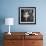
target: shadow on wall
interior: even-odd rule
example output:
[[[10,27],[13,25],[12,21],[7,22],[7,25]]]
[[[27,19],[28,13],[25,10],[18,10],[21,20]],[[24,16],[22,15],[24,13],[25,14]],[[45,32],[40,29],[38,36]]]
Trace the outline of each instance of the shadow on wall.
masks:
[[[5,17],[4,16],[0,16],[0,46],[3,46],[3,38],[4,40],[3,35],[4,33],[2,31],[2,26],[5,22]]]

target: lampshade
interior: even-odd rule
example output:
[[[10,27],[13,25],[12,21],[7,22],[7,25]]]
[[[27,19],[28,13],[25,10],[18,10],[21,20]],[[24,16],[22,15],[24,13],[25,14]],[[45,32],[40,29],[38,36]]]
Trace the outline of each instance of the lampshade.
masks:
[[[14,18],[5,18],[5,25],[13,25],[14,23]]]

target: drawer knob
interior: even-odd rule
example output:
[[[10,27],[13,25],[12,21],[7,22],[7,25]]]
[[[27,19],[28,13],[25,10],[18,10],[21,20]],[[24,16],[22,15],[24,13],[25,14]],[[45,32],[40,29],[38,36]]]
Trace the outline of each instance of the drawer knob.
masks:
[[[33,45],[35,42],[32,42]]]

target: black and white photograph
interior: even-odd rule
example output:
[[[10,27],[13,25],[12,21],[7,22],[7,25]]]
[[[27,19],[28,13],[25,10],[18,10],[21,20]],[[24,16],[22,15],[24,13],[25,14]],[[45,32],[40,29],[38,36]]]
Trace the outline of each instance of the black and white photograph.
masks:
[[[19,24],[36,24],[36,7],[19,7]]]

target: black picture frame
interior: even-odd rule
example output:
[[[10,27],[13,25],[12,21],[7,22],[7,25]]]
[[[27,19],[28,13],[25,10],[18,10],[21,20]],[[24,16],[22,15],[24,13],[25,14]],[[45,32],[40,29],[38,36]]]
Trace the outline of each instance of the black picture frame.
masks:
[[[36,24],[36,7],[19,7],[19,24]]]

